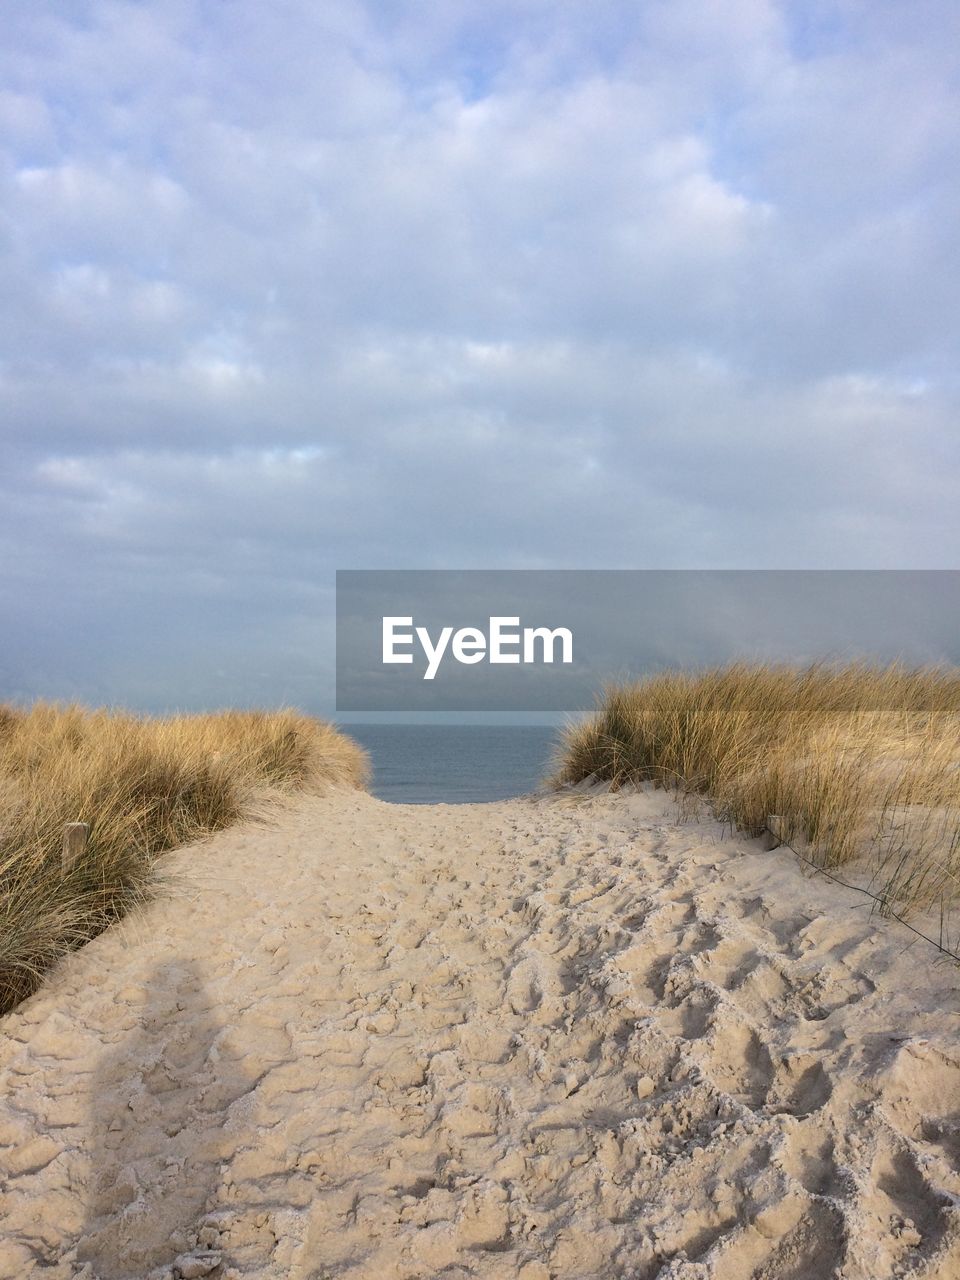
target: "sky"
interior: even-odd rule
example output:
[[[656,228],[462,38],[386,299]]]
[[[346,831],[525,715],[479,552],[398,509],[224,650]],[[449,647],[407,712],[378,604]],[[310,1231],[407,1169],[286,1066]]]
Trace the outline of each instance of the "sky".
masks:
[[[960,545],[960,9],[954,0],[592,0],[439,1],[263,0],[11,0],[0,56],[0,699],[66,698],[152,710],[289,703],[326,713],[333,707],[333,576],[337,568],[957,568]]]

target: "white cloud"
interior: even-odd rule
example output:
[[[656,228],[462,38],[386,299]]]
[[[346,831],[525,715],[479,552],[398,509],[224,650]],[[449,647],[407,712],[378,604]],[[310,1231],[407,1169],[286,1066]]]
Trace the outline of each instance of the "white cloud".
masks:
[[[97,605],[123,645],[142,624],[111,597],[111,582],[160,601],[195,582],[194,608],[215,580],[218,606],[196,630],[197,643],[218,643],[220,621],[255,587],[284,618],[340,565],[952,564],[957,552],[958,142],[956,9],[924,0],[907,23],[900,5],[680,0],[403,5],[328,5],[90,0],[69,10],[43,1],[13,14],[0,57],[1,191],[7,236],[0,267],[7,337],[0,389],[9,480],[0,517],[0,545],[18,601],[30,574],[35,611],[17,614],[24,635],[40,629],[64,578],[98,581]]]

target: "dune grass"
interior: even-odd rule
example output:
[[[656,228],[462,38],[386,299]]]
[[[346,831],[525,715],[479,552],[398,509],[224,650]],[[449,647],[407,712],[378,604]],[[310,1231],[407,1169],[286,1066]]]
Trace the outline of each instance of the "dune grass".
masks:
[[[554,782],[561,786],[594,776],[617,787],[646,781],[709,797],[718,816],[751,835],[761,835],[773,814],[779,836],[826,870],[855,862],[885,911],[904,916],[960,897],[960,669],[821,664],[805,667],[739,664],[693,673],[669,672],[606,690],[592,718],[566,728],[558,752]]]
[[[0,705],[0,1012],[10,1008],[37,987],[45,971],[67,951],[90,939],[146,896],[157,857],[167,850],[230,825],[249,813],[264,795],[337,783],[362,786],[367,774],[366,756],[358,746],[329,725],[294,712],[239,712],[155,719],[39,703],[27,711]],[[63,825],[75,821],[88,822],[92,828],[84,854],[64,875],[60,869]]]

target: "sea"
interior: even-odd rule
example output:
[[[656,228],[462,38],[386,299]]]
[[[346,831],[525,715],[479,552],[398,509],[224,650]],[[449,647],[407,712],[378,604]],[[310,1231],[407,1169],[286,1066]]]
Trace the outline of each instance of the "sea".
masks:
[[[533,793],[543,788],[559,730],[553,726],[534,726],[371,724],[350,724],[342,726],[344,732],[360,743],[369,753],[373,768],[372,793],[385,801],[408,804],[489,802]]]

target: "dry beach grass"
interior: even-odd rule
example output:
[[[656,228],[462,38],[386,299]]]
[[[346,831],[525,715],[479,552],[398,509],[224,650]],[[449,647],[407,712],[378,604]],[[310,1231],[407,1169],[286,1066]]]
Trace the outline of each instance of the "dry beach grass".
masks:
[[[558,754],[556,781],[571,784],[592,776],[618,786],[646,781],[709,797],[718,816],[751,835],[761,834],[774,814],[778,834],[828,871],[852,863],[886,909],[904,915],[951,902],[960,891],[960,671],[953,668],[908,669],[901,666],[816,665],[805,668],[740,664],[692,674],[670,673],[607,689],[594,716],[567,729]]]
[[[366,761],[360,748],[326,724],[293,712],[239,712],[154,719],[40,703],[26,711],[0,706],[0,1012],[11,1007],[36,987],[44,972],[64,953],[100,932],[145,895],[159,854],[246,817],[264,791],[288,791],[327,782],[359,783],[365,777]],[[63,825],[77,821],[90,823],[91,833],[84,853],[64,875],[60,865]]]

